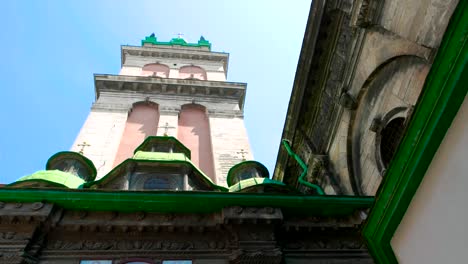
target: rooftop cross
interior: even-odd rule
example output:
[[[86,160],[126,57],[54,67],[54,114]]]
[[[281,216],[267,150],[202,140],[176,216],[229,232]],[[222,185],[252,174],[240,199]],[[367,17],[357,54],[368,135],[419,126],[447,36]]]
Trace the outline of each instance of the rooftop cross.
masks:
[[[92,146],[91,145],[84,141],[83,142],[83,143],[77,145],[78,147],[82,147],[81,148],[79,152],[79,153],[83,155],[84,151],[84,148],[88,146]]]
[[[249,152],[244,150],[244,149],[241,149],[241,151],[235,153],[243,155],[242,156],[242,161],[245,161],[246,160],[244,154],[247,154]]]
[[[168,130],[172,128],[176,129],[174,128],[176,127],[173,127],[169,126],[168,122],[166,122],[164,126],[160,127],[157,128],[163,128],[165,129],[164,136],[168,136]]]

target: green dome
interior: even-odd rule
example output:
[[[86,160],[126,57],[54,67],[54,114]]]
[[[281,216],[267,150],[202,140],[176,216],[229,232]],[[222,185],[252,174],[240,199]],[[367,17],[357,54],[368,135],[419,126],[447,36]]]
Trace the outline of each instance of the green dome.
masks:
[[[6,186],[13,187],[60,187],[71,188],[75,189],[85,182],[85,181],[75,175],[57,170],[42,170],[44,171],[39,171],[27,176],[22,177],[16,181]]]

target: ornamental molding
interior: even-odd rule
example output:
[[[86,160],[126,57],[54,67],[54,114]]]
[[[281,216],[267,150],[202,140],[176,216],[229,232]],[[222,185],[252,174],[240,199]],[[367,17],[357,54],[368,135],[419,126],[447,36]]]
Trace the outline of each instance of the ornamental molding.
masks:
[[[45,204],[40,202],[32,203],[6,203],[0,201],[0,220],[2,223],[15,224],[28,224],[42,222],[46,220],[51,214],[53,208],[53,204]]]
[[[351,13],[351,21],[350,25],[354,27],[361,27],[365,28],[370,26],[375,25],[379,22],[380,14],[383,7],[385,1],[373,0],[358,0],[354,1]]]
[[[207,98],[237,100],[240,109],[243,109],[247,85],[244,83],[208,81],[189,79],[175,79],[159,78],[148,76],[131,76],[94,74],[96,100],[100,97],[100,92],[137,93],[149,95],[177,96]]]

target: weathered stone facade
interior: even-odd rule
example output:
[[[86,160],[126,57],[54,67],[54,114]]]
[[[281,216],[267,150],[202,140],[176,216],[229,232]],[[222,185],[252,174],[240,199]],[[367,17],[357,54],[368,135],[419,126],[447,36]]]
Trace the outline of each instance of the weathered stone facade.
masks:
[[[404,126],[411,117],[411,111],[416,103],[450,17],[458,1],[442,1],[438,0],[416,1],[405,0],[391,1],[358,0],[351,1],[314,1],[307,26],[295,81],[283,135],[292,144],[294,151],[302,157],[310,168],[307,177],[308,181],[319,184],[327,194],[374,195],[385,172],[387,159],[391,154],[387,147],[394,148],[388,141],[393,141],[393,145],[398,144],[398,140],[382,136],[385,128],[397,118],[404,120],[403,125],[393,129],[404,131]],[[286,151],[280,148],[274,177],[296,186],[300,168],[297,163],[287,155]]]
[[[295,263],[373,263],[359,235],[360,216],[355,215],[340,218],[322,217],[303,217],[286,213],[279,208],[263,207],[229,207],[217,212],[204,214],[148,213],[143,212],[129,213],[83,211],[65,210],[54,204],[35,202],[37,203],[0,203],[0,263],[77,263],[81,260],[111,260],[115,263],[124,263],[131,260],[147,261],[151,263],[159,263],[168,259],[188,259],[196,263]]]

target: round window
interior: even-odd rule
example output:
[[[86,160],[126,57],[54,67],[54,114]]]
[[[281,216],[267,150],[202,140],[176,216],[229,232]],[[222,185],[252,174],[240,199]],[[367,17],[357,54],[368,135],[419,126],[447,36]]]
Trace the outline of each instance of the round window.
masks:
[[[381,159],[384,166],[387,167],[392,159],[397,149],[404,132],[405,118],[399,117],[392,120],[383,128],[381,132],[380,151]]]

